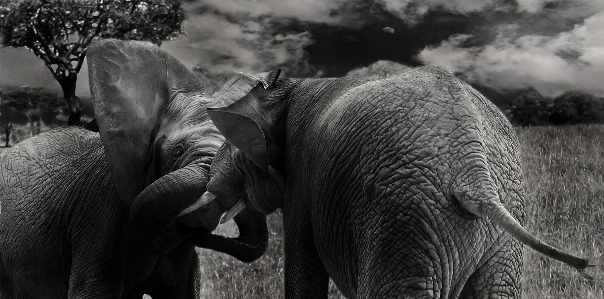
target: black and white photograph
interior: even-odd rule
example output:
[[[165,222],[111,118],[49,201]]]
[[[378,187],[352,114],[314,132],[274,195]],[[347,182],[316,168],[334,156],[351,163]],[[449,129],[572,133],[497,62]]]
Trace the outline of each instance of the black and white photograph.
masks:
[[[491,299],[604,299],[604,4],[603,0],[0,0],[0,299],[203,299],[207,298],[364,299],[399,298],[448,299],[480,298]]]

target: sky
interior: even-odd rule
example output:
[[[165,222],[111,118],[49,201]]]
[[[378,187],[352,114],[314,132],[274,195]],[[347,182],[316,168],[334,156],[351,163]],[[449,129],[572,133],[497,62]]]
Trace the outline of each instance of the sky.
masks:
[[[363,67],[380,60],[390,60],[413,66],[428,64],[445,65],[468,80],[496,88],[519,88],[533,86],[546,96],[554,96],[567,90],[583,90],[604,97],[604,0],[316,0],[186,0],[182,2],[188,17],[183,25],[187,34],[162,44],[162,48],[191,68],[200,66],[211,72],[233,71],[255,73],[281,68],[286,77],[321,77],[342,76],[352,69]],[[0,84],[39,86],[61,90],[41,60],[25,49],[3,48],[0,52]],[[84,96],[89,95],[87,70],[85,65],[79,75],[77,93]]]

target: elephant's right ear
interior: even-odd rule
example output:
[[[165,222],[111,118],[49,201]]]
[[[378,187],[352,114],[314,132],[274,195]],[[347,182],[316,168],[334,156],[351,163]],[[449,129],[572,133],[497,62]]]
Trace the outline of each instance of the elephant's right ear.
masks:
[[[245,96],[225,107],[207,109],[208,115],[214,124],[227,140],[245,154],[245,156],[266,172],[269,173],[269,165],[276,169],[281,169],[284,143],[284,126],[279,126],[281,116],[283,116],[286,108],[287,99],[275,84],[280,74],[280,70],[264,73],[250,77],[258,82]],[[273,86],[277,89],[266,89]]]
[[[106,158],[114,185],[122,201],[130,205],[148,183],[153,174],[154,166],[150,168],[156,143],[163,138],[158,135],[162,121],[170,102],[180,94],[186,94],[188,99],[193,95],[203,95],[203,87],[196,78],[185,66],[153,44],[148,42],[109,40],[94,41],[87,49],[91,93],[96,117],[99,125],[99,131],[105,151]]]
[[[246,115],[235,112],[231,106],[219,108],[208,108],[207,112],[212,121],[227,140],[241,151],[253,162],[260,168],[269,173],[269,160],[267,146],[267,139],[265,133],[261,128],[259,124],[250,117]]]

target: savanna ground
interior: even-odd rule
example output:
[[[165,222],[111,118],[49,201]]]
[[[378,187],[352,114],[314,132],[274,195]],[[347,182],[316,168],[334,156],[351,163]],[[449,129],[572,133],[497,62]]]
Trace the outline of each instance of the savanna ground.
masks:
[[[603,248],[604,229],[604,125],[518,128],[517,133],[522,146],[522,160],[525,172],[526,202],[526,226],[528,230],[550,243],[581,256],[589,257],[596,266],[587,271],[595,278],[589,281],[581,277],[575,269],[536,253],[525,246],[523,282],[523,298],[604,298],[604,267]],[[226,255],[202,249],[198,250],[201,263],[201,298],[284,298],[283,283],[283,235],[281,215],[275,214],[269,217],[269,229],[271,233],[267,253],[255,263],[244,264]],[[231,222],[219,228],[218,233],[233,234],[236,230]],[[343,298],[332,283],[329,298]]]

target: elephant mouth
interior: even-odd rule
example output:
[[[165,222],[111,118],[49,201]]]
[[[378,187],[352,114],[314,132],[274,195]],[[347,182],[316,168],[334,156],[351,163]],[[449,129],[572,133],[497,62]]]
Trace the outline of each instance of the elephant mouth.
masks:
[[[245,199],[241,197],[227,210],[221,213],[220,217],[216,218],[216,211],[215,207],[220,205],[219,203],[218,196],[208,191],[206,191],[199,199],[184,209],[179,213],[178,218],[181,222],[187,224],[187,219],[200,219],[194,216],[197,214],[206,216],[211,216],[212,219],[219,219],[216,224],[223,224],[237,216],[246,206]],[[195,223],[189,223],[191,227],[195,227]],[[204,225],[204,228],[208,229],[208,226]],[[208,211],[210,209],[214,210],[214,212]],[[216,227],[214,226],[212,230]]]
[[[206,185],[208,181],[208,165],[198,163],[188,165],[178,170],[169,173],[157,179],[148,186],[138,195],[133,204],[130,213],[130,220],[133,225],[139,229],[146,231],[155,231],[165,227],[177,218],[183,223],[192,228],[198,228],[203,226],[206,230],[213,229],[217,224],[221,215],[220,206],[216,203],[201,205],[197,208],[190,209],[187,217],[183,217],[184,215],[183,210],[189,207],[198,200],[200,196],[206,191]],[[200,216],[198,220],[193,219],[195,216]]]
[[[266,224],[266,217],[257,211],[246,208],[245,200],[241,197],[237,202],[224,213],[224,209],[215,209],[222,215],[218,218],[214,214],[211,219],[221,219],[212,223],[211,230],[205,225],[195,229],[191,239],[194,244],[199,247],[215,250],[226,253],[244,262],[251,262],[261,257],[264,253],[266,249],[268,241],[268,232]],[[220,206],[220,201],[218,197],[210,192],[206,191],[199,199],[188,207],[182,210],[178,217],[179,221],[187,221],[187,219],[200,219],[196,215],[200,213],[207,216],[207,209]],[[211,234],[217,224],[229,221],[230,219],[234,219],[239,231],[239,236],[235,238],[230,238],[218,235]]]
[[[217,196],[211,193],[206,191],[202,195],[198,200],[194,202],[189,206],[183,209],[178,215],[178,217],[189,214],[197,210],[198,210],[204,206],[215,200]]]
[[[250,209],[245,209],[246,205],[242,203],[236,204],[227,211],[220,203],[216,196],[206,190],[209,175],[206,168],[198,165],[190,165],[163,176],[152,183],[136,198],[130,212],[130,221],[134,227],[146,231],[167,231],[166,238],[159,240],[155,246],[162,252],[169,250],[184,237],[189,238],[195,246],[227,253],[242,261],[250,262],[259,258],[264,254],[268,240],[268,233],[266,225],[266,217],[262,214]],[[238,238],[230,238],[211,234],[221,221],[224,222],[233,217],[240,233]]]
[[[223,214],[224,214],[222,208],[216,203],[210,203],[210,204],[198,207],[189,211],[186,213],[180,213],[176,218],[177,222],[179,222],[194,230],[201,230],[209,233],[213,231],[218,225]]]

